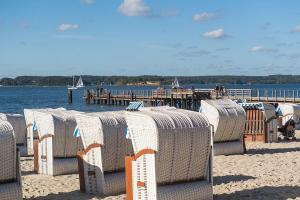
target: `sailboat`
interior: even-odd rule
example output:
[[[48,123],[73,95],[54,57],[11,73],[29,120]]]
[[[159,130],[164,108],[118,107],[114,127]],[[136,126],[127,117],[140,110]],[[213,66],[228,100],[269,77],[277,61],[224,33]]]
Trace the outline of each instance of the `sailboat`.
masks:
[[[73,76],[73,85],[68,87],[69,90],[76,90],[77,88],[75,85],[75,76]]]
[[[85,87],[82,80],[82,79],[81,75],[77,83],[76,87],[79,88]]]
[[[174,80],[172,83],[172,89],[179,89],[180,87],[179,82],[176,76]]]

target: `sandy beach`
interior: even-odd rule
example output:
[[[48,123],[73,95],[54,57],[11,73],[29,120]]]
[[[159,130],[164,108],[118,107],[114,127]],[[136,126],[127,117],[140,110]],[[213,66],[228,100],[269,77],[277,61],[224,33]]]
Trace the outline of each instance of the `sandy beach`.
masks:
[[[218,156],[214,157],[214,199],[218,200],[225,199],[272,199],[276,200],[295,199],[300,199],[300,177],[299,173],[300,169],[300,138],[296,141],[275,143],[270,144],[256,143],[247,144],[248,153],[244,155],[222,156]],[[53,177],[42,175],[37,175],[33,173],[33,157],[25,157],[21,159],[23,188],[23,195],[24,199],[51,200],[56,199],[67,200],[71,200],[101,199],[101,197],[92,196],[84,194],[79,191],[79,184],[78,175],[66,175]],[[104,198],[105,200],[112,199],[125,199],[125,195],[121,195],[116,197],[110,197]]]

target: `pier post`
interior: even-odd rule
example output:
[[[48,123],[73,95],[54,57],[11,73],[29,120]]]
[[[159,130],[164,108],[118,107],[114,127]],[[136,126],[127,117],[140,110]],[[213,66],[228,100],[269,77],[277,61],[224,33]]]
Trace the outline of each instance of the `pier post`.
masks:
[[[275,94],[274,93],[275,98],[275,102],[277,102],[277,92],[276,88],[274,92]]]
[[[184,103],[183,100],[184,102],[183,98],[183,94],[181,94],[181,101],[180,108],[183,108],[184,104]]]
[[[293,90],[293,103],[295,103],[295,90]]]
[[[130,101],[133,102],[134,98],[134,93],[132,91],[131,94]]]
[[[90,104],[91,96],[90,91],[91,90],[87,89],[87,94],[86,103],[89,104]]]
[[[98,86],[96,90],[97,104],[100,104],[100,98],[99,100],[100,96],[100,90]]]
[[[190,103],[192,103],[191,107],[193,108],[191,108],[194,112],[196,110],[195,101],[195,96],[193,92],[192,98],[192,102]]]
[[[72,89],[68,89],[68,103],[71,104],[72,104],[73,100],[73,93]]]
[[[111,105],[112,104],[111,101],[111,92],[109,90],[108,97],[108,104]]]

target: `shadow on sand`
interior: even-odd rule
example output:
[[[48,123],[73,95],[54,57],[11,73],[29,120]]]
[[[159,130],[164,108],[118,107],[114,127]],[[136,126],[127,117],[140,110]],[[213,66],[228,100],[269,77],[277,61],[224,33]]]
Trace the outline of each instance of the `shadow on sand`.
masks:
[[[37,175],[37,173],[33,171],[21,171],[21,175],[23,176],[32,175]]]
[[[295,147],[293,148],[286,148],[270,149],[266,148],[256,149],[251,149],[247,150],[246,154],[250,155],[263,154],[271,154],[282,153],[295,152],[300,151],[300,147]]]
[[[57,194],[48,194],[47,196],[43,196],[27,198],[29,200],[60,200],[58,199],[65,200],[88,200],[96,198],[97,199],[101,199],[101,197],[94,196],[85,194],[77,190],[78,191],[66,192],[61,192]],[[25,197],[24,199],[26,199]]]
[[[226,176],[217,176],[213,178],[213,181],[214,185],[218,185],[225,184],[232,182],[246,181],[251,179],[255,179],[255,177],[242,175],[228,175]]]
[[[294,199],[298,197],[300,197],[300,187],[296,186],[284,186],[274,187],[264,186],[266,187],[256,188],[257,189],[239,191],[234,193],[228,194],[222,194],[214,195],[214,200],[224,200],[229,199],[231,200],[235,199],[242,200],[254,200],[252,199],[259,200],[279,200]]]

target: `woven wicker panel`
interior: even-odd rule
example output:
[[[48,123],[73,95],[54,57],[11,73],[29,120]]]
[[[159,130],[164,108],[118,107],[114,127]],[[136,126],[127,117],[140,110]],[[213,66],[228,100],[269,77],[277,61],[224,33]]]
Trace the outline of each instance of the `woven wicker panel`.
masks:
[[[74,152],[78,152],[76,151],[81,150],[84,148],[82,142],[81,138],[79,136],[78,138],[74,137],[74,131],[77,126],[76,120],[72,115],[70,118],[69,116],[67,120],[66,121],[66,133],[67,131],[66,138],[66,143],[65,156],[68,157],[72,157],[74,156]],[[73,144],[74,142],[74,146]]]
[[[209,122],[213,125],[214,129],[214,142],[223,142],[237,140],[242,138],[245,124],[246,120],[246,114],[244,110],[241,106],[230,100],[226,99],[220,100],[205,100],[201,101],[201,112],[208,118]]]
[[[0,154],[0,182],[2,181],[6,181],[14,179],[16,179],[16,147],[15,138],[12,126],[6,121],[4,121],[0,120],[0,145],[1,149]]]
[[[0,184],[0,199],[3,200],[22,200],[22,188],[19,182],[13,182],[15,183]]]
[[[33,153],[33,139],[38,137],[37,131],[33,131],[33,125],[35,122],[35,116],[34,112],[37,111],[41,111],[46,110],[44,111],[51,110],[66,110],[63,108],[52,109],[50,108],[47,108],[43,109],[24,109],[24,114],[26,123],[27,131],[27,150],[29,155],[32,155]]]
[[[117,173],[107,173],[104,175],[105,181],[105,195],[107,196],[111,195],[115,195],[125,193],[125,173],[123,172],[119,172]]]
[[[24,113],[27,130],[27,149],[28,155],[32,155],[33,153],[33,138],[34,140],[33,126],[32,126],[34,122],[34,117],[33,110],[31,109],[24,109]]]
[[[151,148],[157,150],[156,157],[156,175],[157,183],[161,183],[165,184],[180,181],[186,181],[196,179],[203,179],[206,177],[211,143],[210,138],[211,136],[210,127],[205,117],[200,113],[188,111],[184,111],[177,109],[163,109],[159,110],[158,108],[152,109],[148,108],[139,112],[128,112],[126,119],[131,133],[131,137],[136,152],[143,149]],[[145,167],[142,163],[137,163],[137,165],[141,165],[141,169]]]
[[[196,182],[185,183],[170,185],[162,186],[158,187],[157,195],[157,199],[162,200],[212,200],[213,198],[213,192],[212,187],[208,182],[204,181],[194,181]]]
[[[84,148],[88,148],[89,145],[96,143],[103,145],[103,141],[102,124],[99,118],[88,113],[79,113],[81,114],[77,114],[72,118],[68,118],[67,120],[69,125],[76,125],[80,133],[80,137]]]
[[[125,181],[124,172],[118,172],[124,169],[125,162],[124,159],[129,152],[132,153],[132,146],[130,141],[126,140],[125,135],[126,124],[123,112],[104,112],[102,113],[88,113],[77,115],[75,119],[85,148],[94,143],[103,144],[105,146],[91,149],[87,154],[83,156],[84,164],[85,191],[92,194],[115,195],[125,192]],[[104,175],[104,171],[111,172]],[[95,173],[95,175],[89,175],[89,173]]]
[[[214,155],[225,155],[240,154],[244,153],[244,149],[243,142],[241,141],[233,141],[229,142],[226,142],[214,143]]]
[[[124,112],[120,111],[121,112],[109,112],[93,113],[92,115],[99,117],[102,124],[102,129],[104,140],[104,145],[101,149],[102,153],[102,160],[103,168],[105,172],[111,172],[115,171],[124,170],[125,166],[125,162],[124,159],[126,155],[133,154],[133,150],[132,145],[130,140],[126,139],[126,134],[125,136],[127,126],[125,118]]]
[[[70,174],[78,173],[78,165],[77,158],[66,158],[60,159],[54,158],[53,161],[53,175],[57,175]]]
[[[278,123],[277,119],[274,119],[270,121],[271,122],[267,124],[267,131],[268,137],[267,135],[268,141],[266,142],[274,142],[278,141],[278,137],[277,134],[278,130],[277,129]],[[273,117],[276,117],[275,107],[271,104],[269,104],[263,103],[264,110],[264,114],[267,121],[268,120]]]
[[[7,114],[6,116],[8,121],[12,126],[13,127],[16,139],[16,143],[19,144],[25,144],[26,142],[26,130],[25,117],[23,115],[17,114]]]
[[[51,116],[53,117],[54,130],[53,135],[54,133],[53,142],[53,156],[56,157],[65,157],[66,153],[66,127],[65,118],[56,113],[56,114]]]
[[[78,140],[78,139],[73,136],[73,132],[71,131],[75,129],[67,128],[67,119],[72,117],[80,112],[75,111],[55,110],[45,110],[41,111],[35,111],[35,120],[37,124],[38,130],[40,137],[49,134],[53,135],[53,157],[73,157],[77,155],[77,151],[82,148],[82,144]]]
[[[102,159],[100,147],[97,147],[87,152],[87,154],[83,156],[83,166],[84,170],[83,175],[84,175],[85,191],[86,192],[90,194],[105,194],[105,185],[103,169],[102,164]],[[90,172],[95,173],[91,175],[90,176]]]

